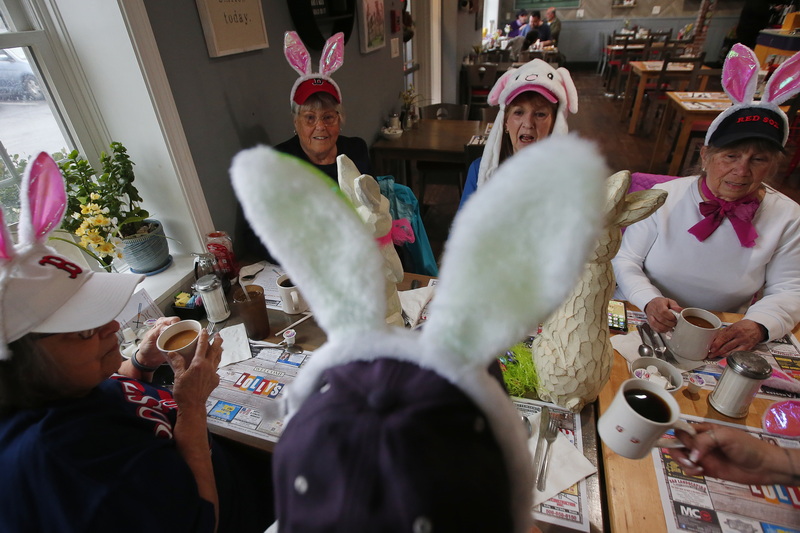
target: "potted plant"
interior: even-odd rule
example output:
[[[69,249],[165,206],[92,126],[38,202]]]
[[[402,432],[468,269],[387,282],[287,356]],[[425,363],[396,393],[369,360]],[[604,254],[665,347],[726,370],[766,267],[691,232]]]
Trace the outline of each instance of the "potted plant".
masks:
[[[400,92],[399,96],[402,102],[403,113],[401,117],[401,122],[406,130],[413,125],[415,117],[415,108],[420,101],[420,95],[416,91],[412,83],[406,90]]]
[[[111,142],[111,153],[102,152],[100,158],[102,173],[98,174],[76,149],[58,163],[67,187],[68,206],[61,228],[79,238],[77,243],[87,254],[97,260],[105,270],[111,271],[113,261],[117,258],[123,258],[135,273],[148,273],[159,271],[169,264],[171,258],[162,225],[156,220],[150,219],[148,211],[138,205],[142,200],[134,183],[133,163],[120,142]]]

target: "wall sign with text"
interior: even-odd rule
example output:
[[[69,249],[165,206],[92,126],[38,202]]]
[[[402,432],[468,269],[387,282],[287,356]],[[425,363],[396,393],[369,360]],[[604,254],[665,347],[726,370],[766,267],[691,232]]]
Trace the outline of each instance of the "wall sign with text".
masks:
[[[529,11],[534,10],[539,10],[544,18],[545,11],[550,7],[554,7],[558,9],[563,8],[578,8],[580,5],[580,0],[515,0],[515,10],[525,9]]]
[[[224,56],[269,47],[262,9],[261,0],[196,0],[197,5],[210,57]]]

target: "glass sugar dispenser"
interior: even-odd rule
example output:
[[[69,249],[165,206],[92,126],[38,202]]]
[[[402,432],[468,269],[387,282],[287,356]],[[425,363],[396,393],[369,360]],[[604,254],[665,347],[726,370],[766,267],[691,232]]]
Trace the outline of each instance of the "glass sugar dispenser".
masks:
[[[709,397],[709,402],[716,410],[725,415],[734,418],[740,418],[747,415],[750,405],[762,382],[772,375],[772,369],[769,363],[762,357],[752,352],[744,351],[739,351],[731,353],[727,358],[727,364],[715,388]]]
[[[207,319],[211,322],[220,322],[226,319],[230,316],[230,310],[224,292],[221,280],[214,274],[208,274],[198,279],[193,286],[202,299],[203,305],[206,309]]]

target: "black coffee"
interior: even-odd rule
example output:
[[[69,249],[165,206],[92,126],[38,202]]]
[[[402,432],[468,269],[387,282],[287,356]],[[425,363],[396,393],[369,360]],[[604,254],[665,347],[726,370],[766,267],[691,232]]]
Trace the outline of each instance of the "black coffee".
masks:
[[[282,281],[281,281],[279,285],[282,287],[289,288],[294,287],[292,280],[288,278]]]
[[[646,418],[655,422],[662,423],[670,422],[671,417],[671,411],[669,405],[662,399],[650,391],[642,389],[631,389],[624,393],[626,400],[634,411]]]

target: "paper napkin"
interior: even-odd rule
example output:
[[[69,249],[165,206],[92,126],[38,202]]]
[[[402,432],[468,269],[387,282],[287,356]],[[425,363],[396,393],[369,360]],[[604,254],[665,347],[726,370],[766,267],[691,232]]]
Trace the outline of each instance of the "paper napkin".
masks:
[[[421,315],[424,309],[431,299],[434,293],[434,286],[426,286],[415,289],[398,292],[402,309],[408,317],[410,321],[410,327],[415,327],[420,321]]]
[[[627,334],[618,334],[611,337],[611,341],[613,348],[623,356],[629,363],[634,361],[639,358],[638,349],[642,342],[637,330],[632,330]]]
[[[551,445],[546,487],[544,491],[540,492],[534,487],[533,489],[534,505],[538,505],[551,498],[560,492],[570,487],[584,478],[598,471],[596,467],[569,441],[565,435],[559,432],[557,439]],[[528,417],[532,427],[532,435],[527,442],[532,461],[536,451],[541,413],[537,413]],[[546,441],[542,440],[542,445],[546,445]]]
[[[223,328],[218,333],[223,341],[223,351],[221,361],[218,367],[222,367],[251,358],[252,356],[246,331],[244,324],[239,324]]]

